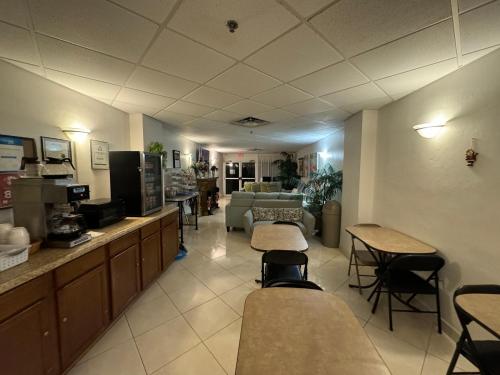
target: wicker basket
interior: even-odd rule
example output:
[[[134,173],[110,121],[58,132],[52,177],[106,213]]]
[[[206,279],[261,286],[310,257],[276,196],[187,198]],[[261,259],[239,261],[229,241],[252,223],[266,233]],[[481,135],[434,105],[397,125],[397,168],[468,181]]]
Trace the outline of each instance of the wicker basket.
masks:
[[[10,268],[27,261],[28,259],[29,250],[31,246],[30,245],[26,246],[10,245],[0,245],[0,272]]]

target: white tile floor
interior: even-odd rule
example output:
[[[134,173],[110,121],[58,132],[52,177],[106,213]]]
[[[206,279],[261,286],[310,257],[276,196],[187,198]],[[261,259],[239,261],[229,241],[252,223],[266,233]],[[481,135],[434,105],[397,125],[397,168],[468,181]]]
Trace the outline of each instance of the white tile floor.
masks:
[[[248,237],[241,231],[226,232],[223,207],[213,216],[200,218],[200,228],[197,232],[190,226],[186,231],[186,245],[189,250],[187,257],[175,263],[128,308],[126,312],[88,352],[70,372],[71,375],[138,375],[143,374],[166,375],[205,375],[234,374],[245,297],[254,289],[260,287],[253,280],[259,278],[261,253],[251,250]],[[455,344],[445,335],[437,335],[435,327],[435,319],[431,316],[417,314],[397,314],[394,319],[395,331],[389,332],[387,325],[386,305],[382,299],[376,314],[372,315],[370,311],[371,305],[355,290],[349,288],[346,274],[348,261],[339,250],[323,247],[318,239],[312,239],[307,254],[310,260],[310,279],[320,284],[325,290],[342,298],[350,305],[393,375],[436,375],[445,374]],[[468,370],[471,366],[462,359],[459,363],[461,368]]]

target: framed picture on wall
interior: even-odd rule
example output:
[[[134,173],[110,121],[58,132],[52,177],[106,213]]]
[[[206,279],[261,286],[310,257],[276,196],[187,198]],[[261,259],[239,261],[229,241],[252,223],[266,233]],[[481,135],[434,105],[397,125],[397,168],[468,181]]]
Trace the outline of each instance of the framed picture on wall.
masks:
[[[303,168],[302,177],[308,177],[309,175],[309,155],[305,155],[304,157]]]
[[[173,168],[181,168],[180,153],[180,151],[178,150],[173,150]]]
[[[68,158],[72,160],[71,146],[71,142],[67,140],[60,139],[47,137],[41,137],[41,142],[42,160],[46,161],[49,157],[54,158],[60,159],[64,158]]]
[[[6,135],[0,135],[0,172],[8,172],[20,170],[23,157],[32,158],[36,158],[37,156],[35,140],[33,138],[29,138]]]
[[[90,140],[91,160],[91,168],[94,169],[109,170],[109,143],[101,141],[95,140]]]
[[[298,158],[298,174],[301,178],[302,177],[304,176],[303,171],[304,173],[304,158]]]
[[[317,171],[318,153],[312,153],[310,154],[309,167],[309,177],[311,177],[313,173],[316,173]]]

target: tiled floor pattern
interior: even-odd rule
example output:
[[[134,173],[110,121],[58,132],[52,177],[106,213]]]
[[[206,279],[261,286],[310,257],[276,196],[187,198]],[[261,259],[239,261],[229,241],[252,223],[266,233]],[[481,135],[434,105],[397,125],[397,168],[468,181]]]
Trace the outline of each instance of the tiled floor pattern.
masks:
[[[189,253],[187,257],[176,262],[129,307],[125,313],[87,353],[71,371],[70,375],[213,375],[234,374],[245,297],[258,286],[254,281],[260,274],[260,254],[250,248],[249,241],[244,232],[238,231],[227,233],[224,223],[224,211],[222,207],[214,216],[200,218],[200,228],[197,232],[191,227],[187,229],[186,242]],[[344,299],[351,307],[393,375],[436,375],[445,374],[455,343],[446,336],[436,334],[434,317],[420,314],[399,314],[394,317],[395,331],[390,333],[387,326],[386,306],[382,298],[377,314],[372,315],[370,309],[371,305],[355,290],[349,288],[346,272],[348,261],[339,250],[323,247],[318,239],[312,239],[307,253],[310,260],[310,279],[322,285],[324,289]],[[470,365],[463,360],[458,363],[463,369],[469,369]]]

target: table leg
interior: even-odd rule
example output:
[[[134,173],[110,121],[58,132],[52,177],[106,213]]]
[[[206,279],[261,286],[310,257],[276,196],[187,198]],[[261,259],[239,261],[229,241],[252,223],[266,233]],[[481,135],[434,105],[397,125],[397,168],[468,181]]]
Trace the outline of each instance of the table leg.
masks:
[[[195,197],[195,229],[198,230],[198,197]]]
[[[183,230],[184,222],[183,217],[184,213],[183,202],[179,202],[178,204],[179,208],[179,222],[181,237],[181,244],[185,243],[184,242],[184,235]]]

